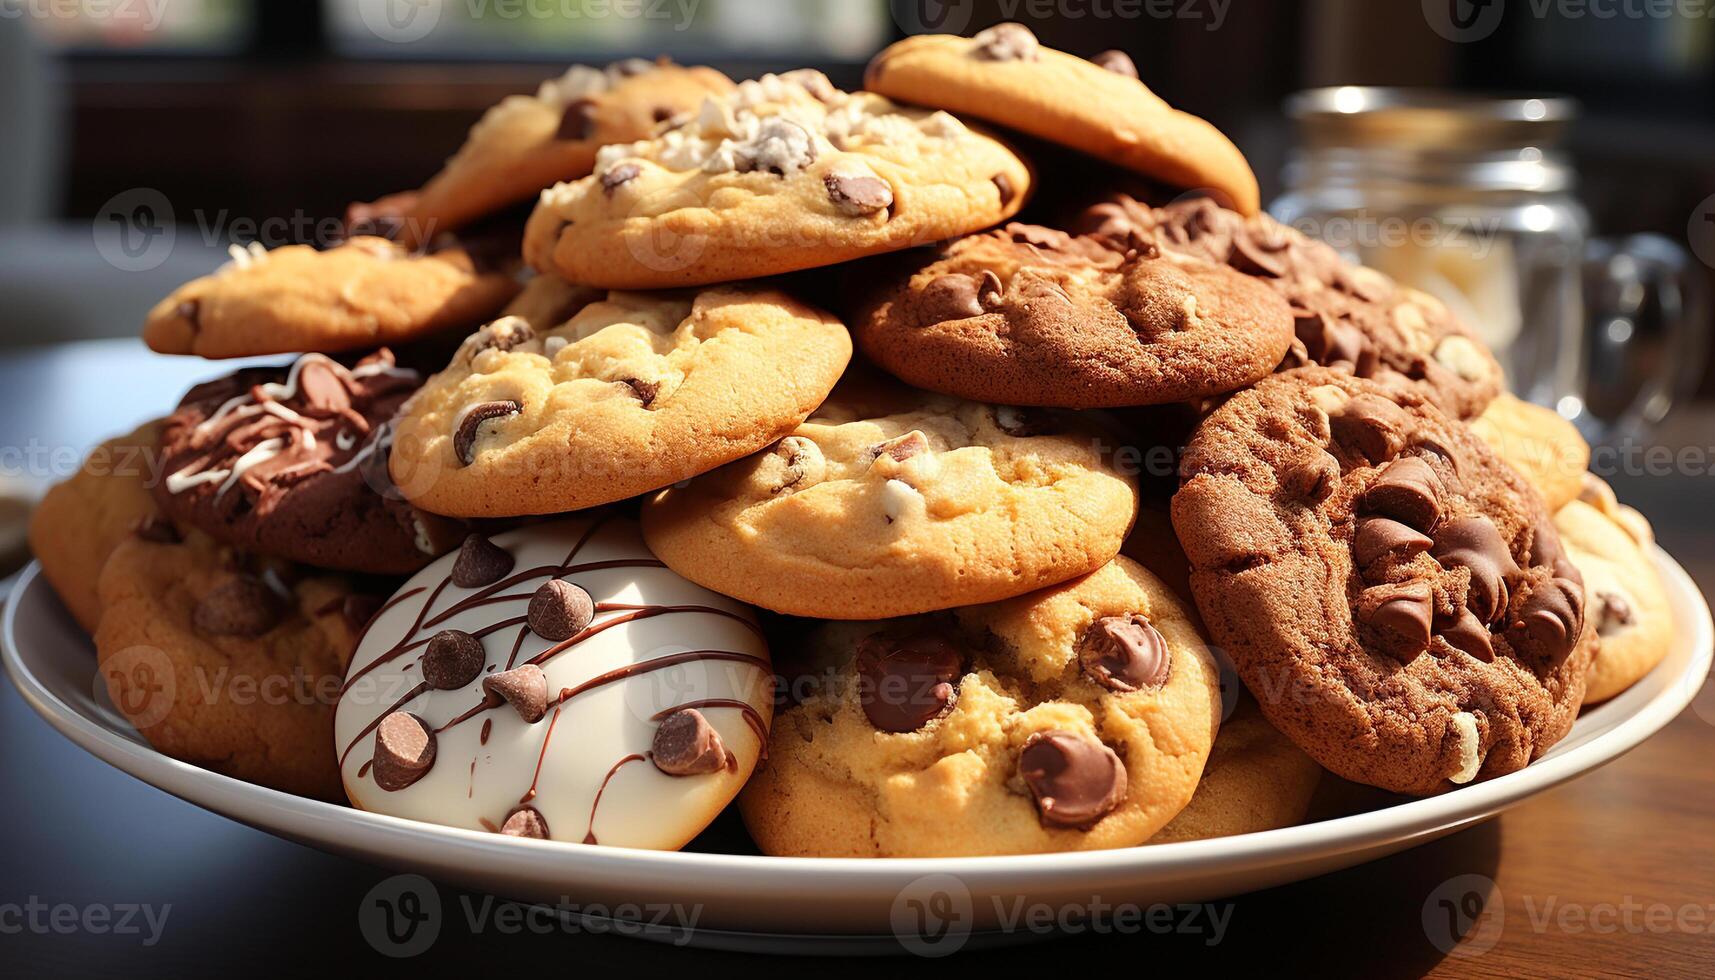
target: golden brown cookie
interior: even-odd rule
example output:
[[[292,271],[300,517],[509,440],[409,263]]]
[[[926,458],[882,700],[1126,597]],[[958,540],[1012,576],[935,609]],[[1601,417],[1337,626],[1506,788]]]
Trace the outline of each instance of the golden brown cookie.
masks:
[[[540,330],[519,316],[500,319],[469,337],[445,370],[430,379],[401,411],[389,466],[395,482],[414,504],[435,513],[461,517],[493,517],[561,513],[632,497],[700,474],[772,444],[804,420],[832,389],[850,359],[850,337],[838,321],[775,290],[740,284],[680,293],[613,293],[579,308],[569,319]]]
[[[854,324],[859,345],[871,360],[912,385],[975,400],[1014,405],[1095,408],[1187,401],[1220,394],[1254,383],[1274,370],[1293,342],[1293,317],[1286,301],[1265,285],[1228,267],[1157,248],[1117,249],[1095,236],[1075,236],[1043,226],[1012,223],[999,230],[969,236],[910,258],[895,268],[862,273],[881,280]]]
[[[1323,771],[1319,765],[1266,721],[1253,699],[1241,692],[1231,716],[1222,722],[1194,796],[1177,817],[1148,840],[1153,844],[1197,840],[1260,832],[1300,824],[1305,818]]]
[[[708,284],[814,268],[940,240],[992,226],[1016,213],[1033,187],[1030,170],[1008,147],[945,113],[900,106],[874,93],[837,91],[820,72],[801,70],[742,83],[731,97],[706,100],[699,112],[673,124],[654,139],[602,148],[592,176],[545,191],[525,230],[525,256],[535,269],[558,272],[570,281],[610,288],[636,289]]]
[[[1634,508],[1619,502],[1612,488],[1606,481],[1592,473],[1585,473],[1578,499],[1596,509],[1616,523],[1647,553],[1655,541],[1653,527],[1647,518]]]
[[[674,570],[699,584],[777,612],[828,619],[880,619],[1006,599],[1099,569],[1116,555],[1136,512],[1135,481],[1115,468],[1109,446],[1080,422],[853,380],[838,391],[806,422],[771,448],[647,501],[642,518],[648,544]]]
[[[1216,731],[1221,700],[1215,663],[1183,609],[1165,586],[1136,564],[1122,558],[1064,585],[1000,603],[886,623],[828,623],[811,643],[835,665],[801,701],[776,716],[767,760],[740,796],[740,807],[753,837],[765,853],[785,856],[904,857],[1002,854],[1126,847],[1146,841],[1190,801]]]
[[[529,200],[549,186],[589,174],[601,146],[645,139],[667,119],[696,108],[707,95],[723,95],[732,89],[732,82],[714,68],[680,66],[665,60],[628,59],[599,69],[578,64],[540,85],[535,95],[511,95],[484,113],[456,154],[425,184],[416,200],[403,212],[407,244],[418,242]]]
[[[1182,465],[1183,484],[1173,501],[1173,524],[1192,564],[1191,584],[1212,640],[1229,654],[1270,722],[1328,769],[1348,779],[1397,792],[1425,795],[1521,769],[1566,734],[1582,701],[1590,644],[1581,641],[1585,616],[1584,586],[1536,492],[1465,427],[1410,391],[1392,401],[1372,382],[1326,368],[1303,368],[1271,377],[1224,403],[1197,429]]]
[[[144,324],[143,339],[155,352],[221,358],[300,352],[333,353],[401,343],[447,330],[468,330],[497,313],[519,290],[511,267],[492,267],[455,243],[421,255],[380,237],[359,236],[323,251],[299,244],[268,250],[258,245],[232,248],[233,259],[212,275],[186,283],[154,307]]]
[[[333,746],[333,711],[344,672],[363,624],[380,605],[380,597],[357,592],[346,580],[240,555],[193,531],[181,542],[128,538],[117,546],[102,571],[98,588],[104,612],[95,639],[100,668],[113,703],[157,750],[177,759],[288,793],[344,801]]]
[[[917,35],[897,42],[876,55],[866,70],[865,87],[893,98],[984,119],[1125,167],[1176,188],[1206,190],[1245,215],[1259,209],[1258,183],[1243,155],[1224,135],[1204,120],[1169,106],[1139,80],[1136,66],[1121,52],[1109,50],[1091,61],[1042,46],[1029,29],[1018,23],[1002,23],[968,39],[949,35]]]
[[[1591,448],[1573,424],[1551,409],[1526,402],[1504,391],[1470,424],[1472,429],[1494,452],[1520,472],[1542,495],[1549,509],[1556,512],[1580,496],[1591,457]]]
[[[110,439],[90,452],[77,473],[49,490],[31,516],[29,534],[31,550],[40,563],[45,577],[83,629],[93,634],[100,620],[101,605],[96,586],[102,568],[116,546],[135,533],[172,539],[178,534],[159,510],[150,492],[160,476],[158,446],[161,421],[150,421],[129,434]]]
[[[1568,555],[1583,575],[1586,591],[1586,632],[1594,632],[1595,651],[1586,679],[1585,704],[1600,703],[1622,692],[1654,668],[1669,653],[1673,638],[1673,616],[1665,588],[1646,550],[1618,522],[1591,505],[1574,500],[1556,512],[1555,523]]]

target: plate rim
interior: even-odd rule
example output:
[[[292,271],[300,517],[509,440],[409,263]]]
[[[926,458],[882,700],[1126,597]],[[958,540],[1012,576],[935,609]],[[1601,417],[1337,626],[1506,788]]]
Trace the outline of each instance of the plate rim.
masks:
[[[970,886],[1069,876],[1211,874],[1243,868],[1261,859],[1282,863],[1312,859],[1333,847],[1347,854],[1474,824],[1621,757],[1679,716],[1705,685],[1715,653],[1715,630],[1708,603],[1688,573],[1660,545],[1652,545],[1651,557],[1673,593],[1689,602],[1692,633],[1676,640],[1693,648],[1686,669],[1655,697],[1609,731],[1562,754],[1533,762],[1522,770],[1435,796],[1410,800],[1371,811],[1238,836],[1106,850],[939,858],[863,858],[787,857],[631,849],[560,841],[515,841],[484,832],[405,819],[292,795],[181,762],[97,724],[65,702],[28,668],[15,640],[18,610],[31,588],[49,588],[34,560],[20,573],[0,615],[0,659],[22,699],[58,733],[115,769],[203,809],[254,827],[258,818],[234,812],[258,808],[291,822],[343,823],[355,836],[395,840],[408,846],[442,838],[466,851],[513,859],[525,852],[563,868],[601,874],[645,873],[654,878],[685,873],[767,872],[770,892],[787,876],[789,885],[818,895],[864,883],[877,886],[932,874],[955,875]],[[303,830],[273,819],[257,828],[278,835],[303,837]]]

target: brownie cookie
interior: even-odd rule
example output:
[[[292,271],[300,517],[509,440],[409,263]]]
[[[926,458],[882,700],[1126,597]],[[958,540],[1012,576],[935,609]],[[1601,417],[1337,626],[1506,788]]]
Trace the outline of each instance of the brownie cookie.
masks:
[[[1620,524],[1590,504],[1574,500],[1555,513],[1555,523],[1569,557],[1582,574],[1586,588],[1587,632],[1594,633],[1595,652],[1586,679],[1585,705],[1606,701],[1625,690],[1655,667],[1670,652],[1673,636],[1673,616],[1664,585],[1646,550]]]
[[[238,548],[319,567],[376,574],[409,574],[456,545],[464,533],[454,522],[421,512],[405,502],[386,476],[394,413],[421,384],[417,372],[398,367],[385,347],[349,368],[321,354],[305,354],[286,368],[250,368],[193,388],[163,425],[160,440],[163,478],[153,486],[156,499],[168,515]]]
[[[445,370],[430,379],[403,409],[391,460],[391,474],[413,503],[431,511],[455,516],[492,517],[568,512],[620,500],[695,476],[769,445],[804,420],[832,389],[850,359],[850,336],[838,321],[775,290],[735,285],[671,294],[613,293],[581,307],[569,320],[541,329],[518,317],[501,318],[469,337]]]
[[[1250,834],[1303,823],[1324,770],[1286,737],[1268,723],[1252,698],[1241,694],[1231,716],[1223,720],[1193,797],[1180,813],[1148,841],[1155,844]]]
[[[1089,207],[1070,222],[1069,230],[1105,239],[1117,248],[1153,247],[1227,265],[1266,282],[1286,299],[1293,310],[1298,343],[1282,364],[1285,369],[1307,363],[1340,367],[1389,386],[1423,390],[1447,411],[1461,418],[1475,418],[1503,388],[1500,366],[1473,332],[1436,298],[1398,284],[1381,273],[1345,260],[1332,248],[1262,214],[1247,218],[1204,198],[1183,199],[1156,209],[1126,194],[1117,194]]]
[[[1134,480],[1116,470],[1098,435],[1074,422],[853,380],[834,394],[811,419],[768,450],[651,498],[642,514],[649,545],[677,572],[714,590],[781,613],[831,619],[880,619],[1005,599],[1089,573],[1115,556],[1132,522],[1137,500]]]
[[[876,56],[866,69],[865,88],[894,98],[984,119],[1102,159],[1177,188],[1208,190],[1245,215],[1257,212],[1259,205],[1258,183],[1247,162],[1233,143],[1205,120],[1170,107],[1139,80],[1137,66],[1121,51],[1108,51],[1087,60],[1043,46],[1025,25],[1005,22],[969,38],[946,35],[918,35],[896,42]]]
[[[338,703],[334,744],[349,799],[362,809],[462,828],[524,837],[673,850],[692,839],[732,800],[761,757],[773,709],[772,673],[767,649],[750,610],[697,587],[666,570],[642,545],[635,522],[587,516],[535,525],[488,539],[473,534],[458,554],[447,556],[408,582],[379,613],[359,644]]]
[[[838,664],[775,722],[768,763],[740,795],[741,813],[763,852],[781,856],[914,857],[1024,853],[1126,847],[1144,842],[1179,813],[1193,794],[1218,725],[1220,697],[1214,661],[1177,600],[1156,578],[1121,557],[1092,573],[1063,585],[1000,603],[886,622],[828,624],[811,643]]]
[[[820,72],[802,70],[741,83],[732,97],[706,100],[698,113],[673,124],[653,140],[603,147],[592,176],[545,191],[526,229],[525,257],[539,271],[555,270],[572,281],[611,288],[650,288],[714,283],[819,267],[960,235],[997,224],[1016,213],[1033,187],[1031,171],[1010,149],[946,113],[899,106],[878,95],[837,91]]]
[[[381,601],[342,579],[242,555],[193,530],[180,542],[130,536],[116,547],[98,579],[104,613],[94,638],[101,670],[113,703],[155,748],[171,757],[270,788],[337,802],[343,799],[331,744],[335,697],[360,629]]]
[[[407,243],[424,240],[529,200],[555,183],[589,175],[601,146],[645,139],[668,118],[696,109],[705,96],[727,94],[733,87],[732,82],[714,68],[679,66],[664,60],[628,59],[600,68],[578,65],[541,84],[534,95],[511,95],[484,113],[461,148],[423,188],[411,207],[404,209]]]
[[[1286,353],[1295,334],[1289,305],[1266,286],[1229,268],[1153,247],[1118,251],[1105,246],[1106,239],[1071,235],[1041,226],[1012,223],[1002,229],[966,237],[918,256],[895,272],[856,318],[856,338],[866,355],[893,374],[917,386],[975,400],[1014,405],[1095,408],[1185,401],[1233,391],[1270,374]]]
[[[1581,494],[1591,457],[1591,448],[1574,425],[1554,410],[1524,401],[1503,391],[1481,415],[1470,422],[1471,428],[1495,453],[1521,473],[1541,494],[1551,512],[1556,512]]]
[[[248,248],[232,246],[232,260],[214,274],[183,285],[149,312],[142,338],[155,352],[221,358],[315,351],[334,353],[400,343],[446,330],[469,329],[496,314],[519,289],[511,268],[481,265],[469,250],[454,244],[422,255],[382,237],[360,236],[323,251],[299,244],[268,250],[254,243]]]
[[[1183,485],[1173,502],[1173,522],[1193,567],[1191,585],[1213,640],[1228,652],[1268,719],[1321,764],[1345,778],[1397,792],[1427,794],[1520,769],[1566,734],[1582,700],[1589,647],[1583,643],[1584,587],[1535,491],[1465,428],[1409,389],[1389,400],[1382,387],[1343,371],[1308,367],[1269,378],[1219,407],[1195,433],[1182,466]]]
[[[158,445],[161,422],[152,420],[129,434],[110,439],[90,452],[74,475],[51,488],[31,514],[28,533],[31,550],[41,566],[43,574],[75,619],[88,632],[93,633],[100,620],[101,606],[96,586],[101,569],[115,548],[133,534],[169,540],[179,536],[173,525],[161,514],[149,490],[160,477]]]

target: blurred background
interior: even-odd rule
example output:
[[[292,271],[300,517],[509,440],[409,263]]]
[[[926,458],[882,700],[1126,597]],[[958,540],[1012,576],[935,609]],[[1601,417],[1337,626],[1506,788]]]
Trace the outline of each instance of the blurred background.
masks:
[[[1670,336],[1668,321],[1692,319],[1692,341],[1708,328],[1698,302],[1715,258],[1715,4],[1694,0],[1281,0],[1263,3],[1221,0],[103,0],[0,0],[0,347],[133,335],[146,308],[180,282],[212,269],[230,241],[309,241],[349,203],[419,184],[449,155],[484,108],[577,62],[662,53],[719,67],[736,77],[809,64],[854,87],[871,53],[910,30],[972,32],[1002,19],[1023,20],[1049,44],[1083,55],[1118,46],[1133,56],[1145,81],[1173,104],[1215,121],[1247,152],[1278,215],[1309,224],[1341,211],[1378,216],[1412,215],[1477,205],[1513,230],[1548,234],[1554,249],[1503,241],[1506,251],[1408,248],[1378,255],[1372,241],[1334,241],[1373,263],[1459,301],[1499,346],[1520,341],[1519,388],[1575,418],[1585,397],[1607,400],[1600,426],[1625,413],[1659,416],[1667,404],[1634,405],[1646,385],[1713,393],[1704,345]],[[1324,86],[1413,86],[1449,93],[1560,93],[1577,103],[1512,103],[1540,126],[1486,132],[1481,115],[1399,129],[1336,131],[1313,117],[1294,121],[1284,107],[1291,93]],[[1603,251],[1583,238],[1653,233],[1692,250],[1688,261],[1659,250],[1638,267],[1631,246]],[[1371,179],[1400,140],[1419,143],[1404,182],[1434,195],[1378,191]],[[1321,110],[1369,106],[1362,91],[1324,93]],[[1581,275],[1588,306],[1566,300]],[[1456,167],[1424,163],[1453,150]],[[1658,309],[1661,279],[1676,292]]]

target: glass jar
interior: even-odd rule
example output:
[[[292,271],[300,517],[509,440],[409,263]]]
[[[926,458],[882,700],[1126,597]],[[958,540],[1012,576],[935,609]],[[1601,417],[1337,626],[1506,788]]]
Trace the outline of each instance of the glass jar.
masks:
[[[1690,375],[1676,367],[1697,360],[1692,350],[1697,282],[1682,248],[1658,236],[1636,236],[1618,243],[1591,242],[1589,216],[1575,196],[1575,180],[1560,143],[1577,107],[1569,99],[1546,97],[1487,99],[1440,91],[1345,87],[1307,90],[1287,102],[1302,142],[1288,159],[1285,194],[1270,206],[1275,217],[1446,303],[1493,347],[1518,395],[1553,407],[1597,438],[1659,420]],[[1664,345],[1684,358],[1659,357]],[[1657,356],[1634,356],[1647,347]]]

